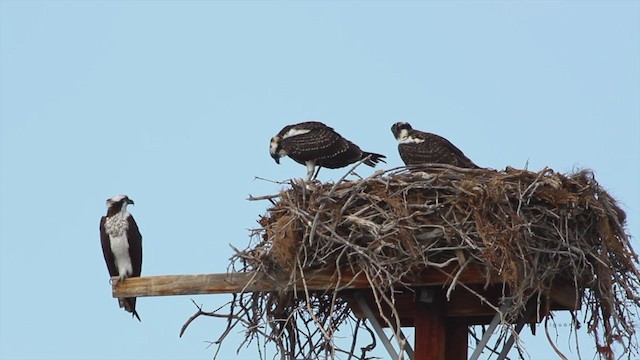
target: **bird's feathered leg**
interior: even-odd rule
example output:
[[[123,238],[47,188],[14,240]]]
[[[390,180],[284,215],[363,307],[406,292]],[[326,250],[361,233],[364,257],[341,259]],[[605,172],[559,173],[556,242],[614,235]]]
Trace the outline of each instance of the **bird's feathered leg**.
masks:
[[[313,177],[312,176],[312,180],[316,180],[317,177],[321,168],[323,167],[319,166],[318,166]]]
[[[117,284],[123,281],[127,278],[127,275],[125,274],[121,275],[112,277],[109,279],[109,283],[113,286],[117,286]]]
[[[127,279],[128,277],[126,273],[123,273],[116,277],[116,284],[120,283]],[[125,308],[126,310],[126,300],[123,298],[119,298],[118,301],[120,309],[121,308]]]
[[[308,181],[312,180],[315,170],[315,162],[313,161],[308,161],[306,162],[307,172],[307,176],[306,181]]]

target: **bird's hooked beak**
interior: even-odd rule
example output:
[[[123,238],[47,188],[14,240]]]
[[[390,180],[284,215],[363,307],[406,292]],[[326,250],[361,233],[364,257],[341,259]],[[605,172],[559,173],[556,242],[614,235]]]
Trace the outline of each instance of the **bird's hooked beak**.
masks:
[[[134,201],[130,199],[127,199],[127,204],[129,204],[134,205]]]
[[[280,158],[281,156],[279,152],[279,142],[280,140],[278,136],[275,136],[271,139],[270,144],[270,154],[271,156],[277,164],[280,164]]]

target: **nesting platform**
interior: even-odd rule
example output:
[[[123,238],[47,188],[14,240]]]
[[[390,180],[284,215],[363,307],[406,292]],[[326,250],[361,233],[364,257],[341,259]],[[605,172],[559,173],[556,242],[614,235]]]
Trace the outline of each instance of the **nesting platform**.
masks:
[[[564,176],[549,169],[533,172],[521,170],[462,169],[444,165],[426,165],[419,168],[401,168],[378,172],[368,178],[330,183],[290,181],[279,194],[250,198],[272,202],[253,233],[253,241],[245,250],[236,250],[228,274],[197,275],[184,282],[188,292],[180,292],[170,280],[154,279],[163,294],[234,292],[228,314],[217,314],[230,319],[221,341],[233,326],[244,323],[247,342],[259,338],[274,344],[282,359],[301,358],[333,358],[340,353],[356,357],[365,356],[372,346],[357,347],[358,329],[369,329],[369,322],[391,329],[400,351],[407,344],[400,327],[415,326],[415,359],[467,359],[468,325],[498,323],[512,327],[537,323],[555,310],[582,311],[602,357],[607,359],[614,341],[626,340],[625,349],[634,349],[634,311],[640,306],[638,261],[625,230],[625,213],[587,170]],[[152,280],[132,279],[114,288],[114,296],[135,296],[156,291],[141,288]],[[335,332],[347,322],[352,322],[354,342],[348,349],[341,348],[333,339]],[[474,356],[485,346],[480,342]],[[204,312],[200,310],[190,321]]]

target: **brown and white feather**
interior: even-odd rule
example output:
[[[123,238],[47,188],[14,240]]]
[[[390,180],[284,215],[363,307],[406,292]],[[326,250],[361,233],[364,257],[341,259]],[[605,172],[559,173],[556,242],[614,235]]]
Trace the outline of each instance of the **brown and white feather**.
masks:
[[[462,151],[445,138],[435,134],[419,131],[411,128],[410,124],[404,123],[396,123],[391,129],[399,143],[398,150],[401,158],[406,165],[414,165],[430,163],[443,164],[447,164],[464,168],[479,168],[476,164],[471,161]]]
[[[335,169],[349,165],[370,156],[365,162],[368,166],[374,166],[378,163],[384,161],[385,156],[379,154],[362,151],[359,147],[339,134],[332,128],[320,122],[311,121],[285,126],[271,141],[271,154],[278,163],[280,156],[288,156],[295,161],[308,167],[310,165]]]

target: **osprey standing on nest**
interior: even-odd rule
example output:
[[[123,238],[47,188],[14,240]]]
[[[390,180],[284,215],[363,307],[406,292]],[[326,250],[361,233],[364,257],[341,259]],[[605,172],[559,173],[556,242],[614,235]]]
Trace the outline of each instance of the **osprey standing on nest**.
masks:
[[[127,206],[135,203],[125,195],[117,195],[107,200],[107,215],[101,218],[100,227],[100,234],[103,254],[111,277],[118,277],[119,282],[130,277],[139,277],[141,273],[142,257],[142,238],[137,225],[133,217],[127,210]],[[122,298],[118,299],[120,307],[131,313],[140,321],[140,318],[135,308],[136,302],[136,297],[130,298]]]
[[[270,147],[270,153],[273,159],[279,164],[279,159],[284,156],[288,156],[297,162],[307,166],[307,181],[316,177],[321,167],[336,169],[343,167],[369,157],[364,163],[369,166],[373,167],[379,162],[384,162],[385,156],[379,154],[362,151],[359,147],[341,136],[331,128],[320,122],[314,122],[310,121],[286,126],[275,136],[271,138]],[[313,176],[316,165],[319,169]]]
[[[414,130],[409,123],[399,122],[392,125],[391,130],[399,143],[398,148],[400,156],[406,165],[415,165],[428,163],[447,164],[463,168],[480,168],[465,156],[463,152],[446,139],[435,134]]]

